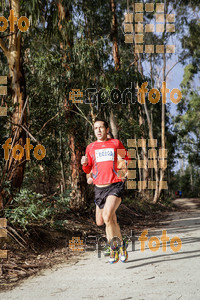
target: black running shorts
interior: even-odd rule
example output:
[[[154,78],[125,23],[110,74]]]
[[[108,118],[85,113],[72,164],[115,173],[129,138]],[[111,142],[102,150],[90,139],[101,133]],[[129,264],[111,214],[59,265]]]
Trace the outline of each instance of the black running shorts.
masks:
[[[95,199],[94,201],[97,206],[101,209],[104,207],[106,200],[109,195],[113,195],[117,197],[121,197],[122,196],[124,192],[125,182],[120,181],[122,182],[117,182],[105,187],[99,187],[95,186]]]

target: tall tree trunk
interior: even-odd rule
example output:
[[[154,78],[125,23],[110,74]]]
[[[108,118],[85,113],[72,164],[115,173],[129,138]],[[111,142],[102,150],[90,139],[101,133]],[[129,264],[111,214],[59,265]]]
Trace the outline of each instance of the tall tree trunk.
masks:
[[[148,128],[149,137],[150,139],[154,139],[153,134],[153,127],[152,122],[150,118],[148,109],[146,103],[146,101],[144,101],[144,104],[142,104],[144,108],[144,111],[146,115]],[[156,157],[153,158],[154,162],[155,175],[156,183],[156,187],[154,197],[158,194],[159,190],[159,175],[158,170],[159,172],[158,166],[158,162]],[[143,71],[141,61],[139,54],[135,54],[135,63],[142,77],[143,80],[144,78]],[[147,184],[148,182],[148,178],[149,176],[147,163],[146,162],[145,166],[143,176],[144,177],[143,179]],[[139,108],[139,122],[140,126],[143,125],[144,119],[142,116],[143,115],[140,106]],[[148,162],[147,149],[146,147],[143,148],[143,158],[145,161]],[[142,139],[144,139],[144,134],[142,130]],[[138,94],[138,102],[141,102],[139,96]],[[155,149],[154,147],[151,149]],[[138,85],[137,88],[139,88]]]
[[[77,108],[75,104],[69,102],[65,105],[66,109],[66,122],[68,123],[69,131],[68,138],[71,157],[70,160],[70,179],[72,192],[71,195],[71,201],[70,205],[71,209],[78,210],[83,207],[84,207],[85,203],[85,195],[86,179],[83,173],[81,163],[80,164],[82,154],[84,150],[83,145],[79,144],[75,138],[77,134],[77,128],[72,120],[76,117],[74,112],[77,112]],[[65,67],[70,68],[70,63],[72,59],[73,40],[72,36],[66,35],[66,31],[63,31],[63,38],[65,39],[66,45],[60,43],[60,47],[64,52],[63,60],[67,59],[68,63],[62,65]],[[59,21],[58,25],[62,35],[62,27],[63,29],[62,21],[65,20],[68,22],[71,20],[72,12],[72,5],[65,11],[62,0],[58,1],[58,11]],[[68,53],[68,56],[65,54]]]
[[[146,101],[144,101],[144,111],[146,115],[148,128],[149,136],[150,139],[153,139],[153,128],[152,121],[150,118],[146,103]],[[153,158],[154,162],[154,166],[156,183],[156,187],[154,195],[154,200],[155,198],[159,192],[159,175],[158,162],[156,158],[155,157]],[[137,68],[140,73],[143,80],[144,80],[144,78],[141,60],[140,55],[139,53],[134,53],[135,57],[135,64]],[[149,172],[148,174],[148,169],[147,165],[145,165],[145,169],[143,174],[146,182],[148,182]],[[139,113],[141,120],[139,119],[140,126],[145,122],[140,107],[139,109],[140,113]],[[143,159],[147,160],[148,162],[147,151],[144,147],[143,152]],[[144,133],[142,133],[142,139],[145,137]],[[138,82],[136,85],[137,89],[138,87]],[[139,97],[138,95],[138,100],[140,103]],[[153,148],[151,149],[156,149],[154,148]]]
[[[110,0],[111,9],[112,15],[112,20],[111,35],[111,39],[113,43],[113,57],[115,65],[115,69],[117,72],[120,68],[120,62],[119,51],[117,39],[118,33],[118,28],[116,12],[116,7],[115,0]]]
[[[8,48],[5,43],[1,38],[0,41],[0,46],[3,51],[4,55],[6,56],[9,68],[9,81],[11,82],[12,98],[13,104],[17,105],[14,112],[12,116],[12,121],[14,124],[23,125],[26,123],[26,110],[23,110],[26,96],[25,81],[23,69],[22,65],[21,52],[21,33],[18,29],[15,23],[14,33],[7,38],[9,39]],[[6,178],[11,181],[12,192],[19,191],[23,181],[24,171],[26,160],[24,155],[21,160],[14,160],[10,152],[9,160],[6,163],[4,171],[4,177],[6,173]],[[22,145],[23,149],[26,142],[26,135],[25,131],[18,126],[12,125],[12,132],[11,136],[12,140],[12,148],[17,144]],[[20,18],[20,0],[11,0],[10,3],[10,10],[13,9],[15,17]],[[3,199],[2,195],[6,194],[2,191],[0,195],[0,206],[3,207]],[[8,201],[10,202],[11,198]]]
[[[116,140],[118,137],[118,131],[117,127],[116,123],[117,124],[115,116],[113,112],[113,110],[111,110],[110,117],[110,127],[112,128],[110,128],[113,135]]]
[[[63,157],[63,152],[62,137],[62,131],[60,128],[59,133],[59,138],[60,146],[59,144],[60,152],[60,160],[61,176],[60,187],[61,193],[64,193],[65,191],[65,174],[64,170]]]
[[[148,170],[148,158],[147,149],[146,147],[142,147],[142,159],[146,162],[143,169],[143,181],[147,182],[146,183],[146,186],[148,186],[148,179],[149,175]],[[144,109],[139,105],[138,110],[139,119],[139,123],[141,134],[141,139],[146,141],[144,129],[145,124],[144,113],[143,114]],[[134,64],[136,68],[140,73],[142,77],[143,78],[144,78],[143,73],[141,61],[140,54],[134,51]],[[138,82],[136,82],[135,87],[138,91],[137,98],[138,103],[140,103],[139,86]],[[139,176],[140,176],[139,180],[142,181],[141,170],[140,168],[139,172]],[[129,2],[127,2],[128,6],[128,14],[129,12]],[[135,10],[135,5],[133,5],[133,9]],[[144,193],[144,190],[139,190],[143,193]],[[139,157],[139,152],[138,154],[138,159]],[[134,35],[135,37],[135,32]],[[135,45],[135,40],[134,43]]]
[[[146,147],[142,147],[142,159],[146,162],[144,167],[143,170],[143,181],[147,182],[146,183],[146,186],[148,186],[148,175],[149,177],[148,170],[148,158],[147,149]],[[145,134],[144,130],[145,122],[143,110],[141,106],[141,105],[138,106],[139,124],[141,132],[141,138],[142,140],[146,140],[145,138]],[[139,54],[135,53],[135,65],[138,70],[142,76],[143,78],[143,72],[142,68]],[[137,96],[137,100],[139,104],[140,102],[140,96],[138,92]],[[136,86],[136,87],[139,92],[139,86],[137,81]],[[142,181],[141,170],[140,171],[140,181]],[[141,190],[142,193],[145,191]]]
[[[162,102],[162,109],[161,126],[161,148],[164,149],[165,149],[165,105],[167,105]],[[161,186],[161,182],[163,181],[165,173],[165,169],[163,168],[160,169],[159,189],[157,194],[154,198],[154,203],[158,203],[156,202],[158,201],[162,190]],[[166,58],[164,53],[163,55],[163,81],[167,82],[166,81],[165,77],[166,63]],[[164,160],[163,158],[162,160]]]
[[[165,101],[162,101],[162,109],[161,126],[161,148],[164,149],[165,149],[165,105],[167,104],[163,103]],[[165,169],[163,168],[161,168],[160,172],[159,187],[157,191],[157,193],[155,193],[153,202],[156,203],[158,202],[162,189],[162,185],[161,184],[164,179],[165,171]],[[163,81],[166,82],[166,56],[164,52],[163,55]],[[163,2],[165,2],[164,8],[165,24],[166,22],[166,1]],[[163,33],[163,45],[164,43],[164,39],[165,33]],[[163,157],[162,160],[164,160]]]
[[[117,37],[118,39],[118,26],[116,12],[116,7],[115,0],[110,0],[110,5],[112,14],[111,33],[111,38],[113,45],[112,51],[113,55],[114,62],[115,66],[115,71],[117,72],[120,68],[120,60],[118,44]],[[112,133],[114,137],[114,138],[118,138],[118,133],[117,122],[112,108],[111,107],[110,116],[110,124]]]

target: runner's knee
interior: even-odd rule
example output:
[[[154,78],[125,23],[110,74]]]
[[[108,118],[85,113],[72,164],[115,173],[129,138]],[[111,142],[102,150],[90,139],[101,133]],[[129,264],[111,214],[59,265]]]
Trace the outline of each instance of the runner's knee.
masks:
[[[104,224],[104,220],[96,220],[97,227],[98,226],[102,226]]]
[[[105,223],[113,223],[113,216],[109,213],[105,213],[104,211],[103,216],[102,214]]]

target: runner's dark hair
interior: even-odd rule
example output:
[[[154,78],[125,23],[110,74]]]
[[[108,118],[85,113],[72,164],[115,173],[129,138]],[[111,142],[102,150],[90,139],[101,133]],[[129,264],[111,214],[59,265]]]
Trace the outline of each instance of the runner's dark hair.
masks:
[[[109,131],[108,134],[109,135],[111,136],[111,139],[115,139],[114,138],[113,134]]]
[[[103,119],[98,118],[94,120],[96,121],[94,123],[99,121],[103,122],[106,129],[109,127],[108,124],[108,122]]]

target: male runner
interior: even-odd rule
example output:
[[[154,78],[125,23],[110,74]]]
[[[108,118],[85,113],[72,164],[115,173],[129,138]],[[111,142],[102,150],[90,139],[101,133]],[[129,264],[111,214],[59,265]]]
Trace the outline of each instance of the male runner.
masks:
[[[126,164],[121,156],[117,152],[118,149],[126,150],[122,143],[117,139],[107,139],[107,135],[109,131],[108,123],[103,120],[96,120],[94,124],[94,131],[97,141],[94,142],[88,145],[86,149],[86,155],[82,157],[81,161],[82,167],[85,173],[89,174],[92,169],[93,182],[95,186],[96,221],[97,225],[100,226],[105,223],[106,227],[106,235],[109,244],[114,237],[117,237],[121,242],[118,248],[111,244],[110,259],[110,263],[118,262],[119,258],[123,262],[127,261],[128,255],[125,243],[122,239],[120,228],[117,222],[116,211],[121,202],[121,196],[124,190],[124,183],[121,178],[117,175],[118,170],[117,166],[119,166],[118,161],[122,164]],[[120,255],[117,253],[120,252]]]
[[[89,184],[93,184],[92,170],[90,173],[86,175],[87,179],[87,183]],[[114,139],[114,137],[112,133],[110,132],[108,132],[107,137],[107,139]]]

